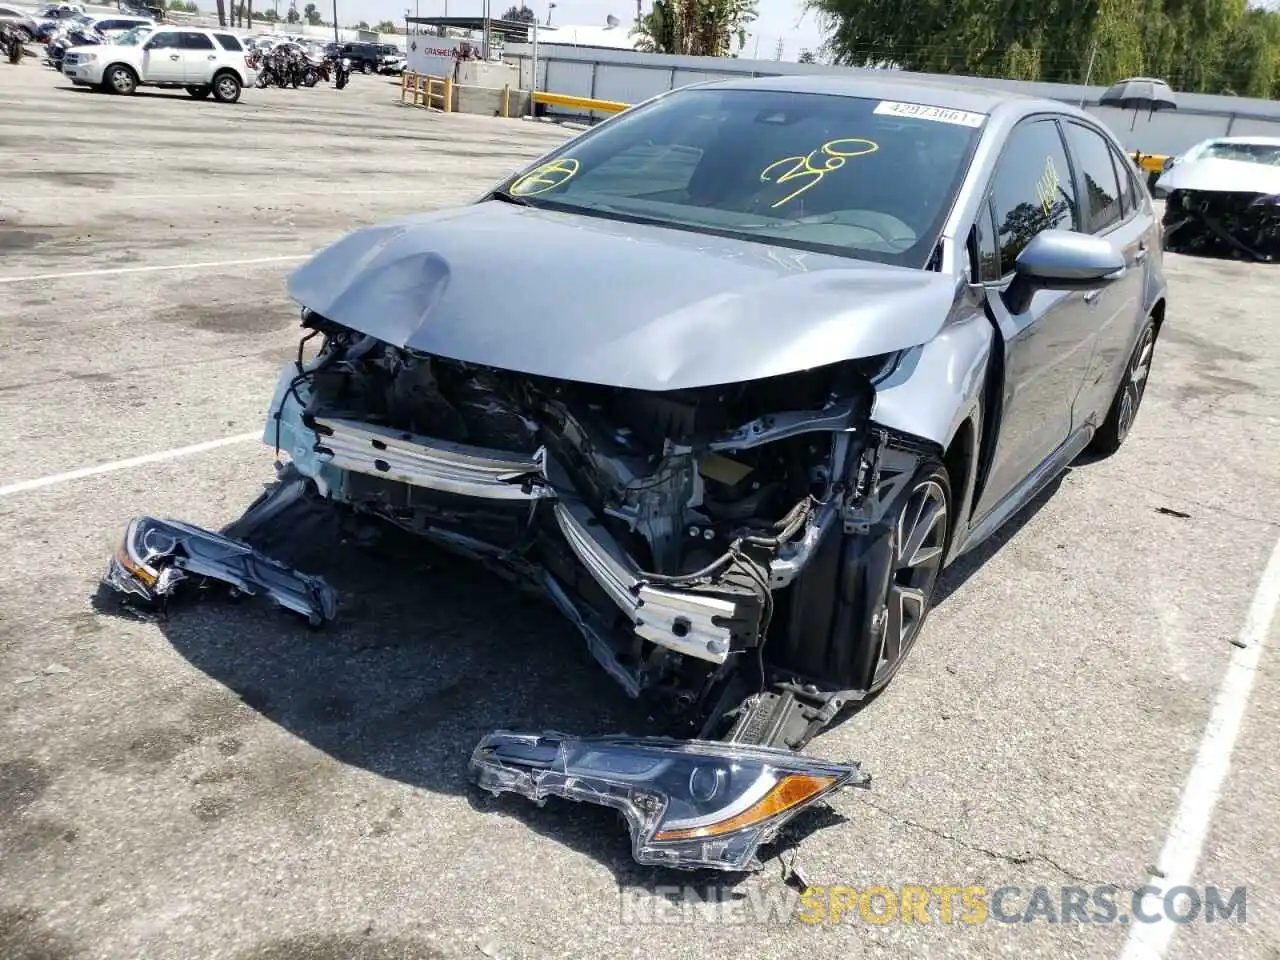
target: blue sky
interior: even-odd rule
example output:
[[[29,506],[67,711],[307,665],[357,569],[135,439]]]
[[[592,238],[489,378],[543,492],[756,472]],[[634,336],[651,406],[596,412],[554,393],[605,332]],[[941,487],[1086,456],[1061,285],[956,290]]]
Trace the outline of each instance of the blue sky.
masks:
[[[795,60],[802,48],[815,49],[823,39],[813,16],[805,15],[799,0],[758,0],[758,16],[742,56],[752,56],[757,48],[761,59],[773,59],[779,39],[784,41],[784,59]],[[443,15],[446,8],[446,0],[338,0],[338,17],[343,26],[363,19],[373,24],[385,18],[398,20],[404,17],[406,6],[423,16]],[[610,13],[627,23],[635,19],[635,0],[555,0],[556,7],[552,14],[552,24],[602,25]],[[482,0],[447,0],[448,15],[482,15]],[[532,0],[531,5],[542,21],[546,21],[548,0]],[[513,0],[491,0],[492,15],[499,15]],[[328,18],[332,0],[317,0]],[[283,0],[280,11],[287,9],[288,0]],[[643,0],[647,11],[652,0]]]

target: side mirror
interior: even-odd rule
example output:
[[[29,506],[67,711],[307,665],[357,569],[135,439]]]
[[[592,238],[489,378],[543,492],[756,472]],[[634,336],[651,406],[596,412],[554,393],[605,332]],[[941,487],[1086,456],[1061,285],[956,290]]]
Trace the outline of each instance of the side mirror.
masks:
[[[1127,269],[1123,253],[1104,238],[1065,230],[1051,229],[1037,234],[1018,255],[1014,264],[1015,278],[1006,293],[1007,304],[1017,313],[1025,310],[1036,290],[1062,290],[1089,289],[1119,279]]]

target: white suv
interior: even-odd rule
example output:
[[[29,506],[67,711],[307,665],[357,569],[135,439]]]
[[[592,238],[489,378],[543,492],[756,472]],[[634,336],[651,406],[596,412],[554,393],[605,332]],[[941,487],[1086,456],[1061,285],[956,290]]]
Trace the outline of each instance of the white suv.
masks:
[[[132,32],[123,36],[118,43],[93,46],[73,47],[65,53],[62,72],[77,85],[86,85],[123,95],[133,94],[139,85],[186,89],[191,96],[201,100],[211,94],[219,101],[232,104],[240,98],[243,87],[253,85],[256,76],[239,38],[230,33],[204,29],[159,27],[148,35]]]

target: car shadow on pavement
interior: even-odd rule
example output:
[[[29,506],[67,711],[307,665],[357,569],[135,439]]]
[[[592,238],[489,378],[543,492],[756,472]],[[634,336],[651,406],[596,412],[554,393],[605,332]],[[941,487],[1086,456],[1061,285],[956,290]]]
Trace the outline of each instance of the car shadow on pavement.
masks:
[[[466,796],[476,810],[514,817],[534,830],[610,866],[621,883],[663,873],[638,866],[631,857],[627,830],[615,812],[601,807],[553,800],[543,809],[514,794],[493,798],[471,786],[468,759],[482,737],[495,729],[558,730],[581,735],[621,733],[641,735],[661,732],[639,704],[626,696],[590,657],[578,633],[558,612],[476,565],[394,532],[374,550],[339,541],[339,533],[309,531],[307,543],[271,553],[305,571],[323,576],[341,593],[338,619],[316,630],[263,599],[229,601],[223,591],[185,600],[154,621],[180,655],[265,717],[336,760],[432,792]],[[132,616],[112,591],[100,589],[94,604],[104,614]]]
[[[154,621],[180,655],[265,717],[337,760],[428,791],[465,796],[477,811],[513,817],[531,829],[609,866],[620,886],[648,888],[675,882],[671,871],[640,866],[632,859],[626,826],[612,809],[554,799],[541,808],[516,795],[492,797],[471,786],[468,759],[482,736],[496,729],[557,730],[581,735],[662,733],[660,722],[623,694],[588,654],[579,634],[557,611],[480,567],[394,530],[383,535],[375,550],[359,545],[334,515],[300,528],[274,556],[302,570],[324,576],[341,593],[338,619],[317,630],[262,599],[230,601],[222,590],[186,600]],[[1054,484],[1014,518],[1002,533],[959,562],[940,587],[941,603],[1051,497]],[[820,808],[805,813],[760,857],[769,861],[838,815]],[[710,871],[703,879],[681,873],[678,882],[731,887],[742,878]],[[115,593],[100,589],[94,603],[102,613],[130,616]]]

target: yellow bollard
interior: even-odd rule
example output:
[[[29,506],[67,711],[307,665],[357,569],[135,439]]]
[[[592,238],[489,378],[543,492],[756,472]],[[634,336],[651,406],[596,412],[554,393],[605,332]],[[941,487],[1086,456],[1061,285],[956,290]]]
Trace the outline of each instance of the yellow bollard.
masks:
[[[501,116],[504,118],[509,118],[509,104],[510,88],[509,84],[504,84]]]
[[[446,113],[451,112],[452,108],[453,80],[451,76],[444,79],[444,103],[443,108]]]

